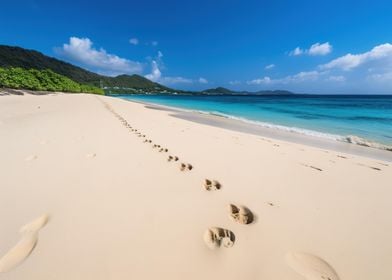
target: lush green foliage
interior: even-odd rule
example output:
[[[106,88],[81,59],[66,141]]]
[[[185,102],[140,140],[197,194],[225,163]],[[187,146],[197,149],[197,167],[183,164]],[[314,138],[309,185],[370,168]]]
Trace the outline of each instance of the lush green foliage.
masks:
[[[54,58],[45,55],[39,52],[18,47],[0,45],[0,67],[18,67],[26,69],[35,69],[42,70],[49,69],[56,73],[60,74],[67,77],[76,82],[93,86],[100,87],[101,85],[110,90],[123,92],[124,90],[128,90],[131,92],[136,89],[142,89],[146,91],[153,91],[158,92],[160,91],[175,92],[171,89],[149,80],[139,75],[120,75],[116,77],[110,77],[101,75],[87,71],[81,68]]]
[[[73,92],[85,92],[99,94],[103,94],[103,90],[99,88],[87,85],[80,84],[68,78],[54,72],[48,69],[44,70],[28,69],[10,67],[8,68],[0,68],[0,87],[3,87],[17,89],[24,89],[42,91],[50,91]]]

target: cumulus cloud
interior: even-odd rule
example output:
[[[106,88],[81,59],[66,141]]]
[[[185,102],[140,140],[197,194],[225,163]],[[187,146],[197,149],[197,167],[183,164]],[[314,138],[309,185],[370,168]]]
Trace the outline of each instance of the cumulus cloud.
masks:
[[[198,81],[199,81],[199,83],[203,84],[207,84],[208,82],[208,80],[202,77],[200,77]]]
[[[105,49],[101,48],[98,50],[93,47],[93,42],[88,38],[71,37],[68,44],[63,44],[62,48],[56,48],[56,52],[61,56],[86,67],[93,71],[96,71],[100,73],[113,76],[121,74],[130,74],[139,73],[144,69],[141,63],[122,58],[113,54],[107,53]]]
[[[303,71],[294,75],[290,75],[282,78],[273,79],[267,76],[260,78],[248,81],[247,80],[247,84],[252,85],[262,85],[281,84],[296,83],[300,82],[309,81],[313,81],[317,80],[320,76],[325,74],[324,72],[312,71]]]
[[[153,60],[151,63],[151,73],[145,75],[146,78],[155,82],[158,82],[161,78],[162,74],[159,68],[158,64],[156,60]]]
[[[302,49],[299,47],[297,47],[293,50],[289,52],[289,55],[292,56],[297,56],[305,54],[312,56],[323,56],[328,54],[332,52],[333,47],[332,46],[329,42],[321,43],[318,42],[312,45],[311,45],[309,49]]]
[[[392,72],[387,72],[385,73],[373,74],[368,76],[368,79],[374,81],[383,83],[384,82],[388,82],[388,83],[392,82]]]
[[[375,47],[369,51],[362,53],[357,54],[353,54],[349,53],[333,60],[328,63],[319,66],[322,69],[338,69],[348,71],[370,62],[379,62],[384,64],[385,67],[387,65],[392,66],[392,44],[386,43],[387,44],[382,44]]]
[[[155,82],[161,83],[166,85],[183,84],[190,84],[195,82],[194,80],[178,76],[175,77],[165,76],[162,75],[161,68],[163,67],[163,63],[162,59],[164,54],[160,51],[158,51],[156,58],[151,61],[151,73],[145,75],[146,78]],[[204,83],[208,83],[207,79],[201,78],[197,82]]]
[[[182,77],[164,77],[159,81],[162,83],[167,85],[176,84],[192,84],[194,81],[191,79],[186,78]]]
[[[289,52],[289,55],[292,56],[298,56],[303,54],[304,52],[304,50],[300,49],[302,48],[296,47],[295,49]]]
[[[326,55],[332,52],[332,45],[328,42],[321,44],[320,43],[316,43],[311,46],[307,52],[310,55],[314,56],[321,55],[321,56]]]
[[[265,77],[252,80],[248,81],[247,80],[247,84],[252,85],[264,85],[274,83],[278,80],[272,80],[270,77],[266,76]]]
[[[346,78],[345,77],[341,75],[336,75],[338,76],[331,75],[333,76],[329,76],[326,80],[327,81],[338,82],[342,82],[346,81]]]
[[[265,65],[265,70],[267,70],[271,69],[275,67],[275,64],[270,64],[266,66]]]
[[[137,38],[131,38],[129,41],[130,44],[134,45],[138,45],[139,43],[139,39]]]
[[[241,84],[241,81],[235,80],[233,81],[229,81],[229,84],[232,85],[237,85]]]

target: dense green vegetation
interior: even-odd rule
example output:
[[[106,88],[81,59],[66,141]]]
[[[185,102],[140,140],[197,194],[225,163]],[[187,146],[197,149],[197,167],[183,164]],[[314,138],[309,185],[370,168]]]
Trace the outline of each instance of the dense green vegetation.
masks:
[[[19,89],[24,89],[42,91],[50,91],[73,92],[77,93],[80,92],[85,92],[98,94],[102,94],[104,93],[102,89],[88,85],[80,84],[68,78],[56,73],[49,69],[43,70],[29,69],[25,69],[17,67],[10,67],[6,68],[0,68],[0,87]]]
[[[116,77],[110,77],[97,74],[57,59],[45,55],[39,52],[18,47],[0,45],[0,67],[18,67],[26,69],[33,69],[42,70],[49,69],[56,73],[60,74],[82,84],[86,84],[97,87],[103,86],[107,91],[120,92],[173,92],[175,91],[157,83],[151,81],[139,75],[120,75]]]

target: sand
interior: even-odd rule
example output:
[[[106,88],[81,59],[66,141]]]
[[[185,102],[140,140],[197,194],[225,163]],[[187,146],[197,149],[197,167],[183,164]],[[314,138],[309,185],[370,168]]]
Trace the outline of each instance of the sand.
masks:
[[[392,280],[392,202],[392,163],[381,159],[375,159],[207,125],[176,117],[174,112],[153,109],[140,104],[109,97],[79,94],[57,94],[36,96],[28,94],[22,96],[8,95],[0,97],[0,266],[6,264],[7,271],[0,272],[0,280],[31,280],[54,279],[58,280],[159,279],[271,279],[325,279]]]

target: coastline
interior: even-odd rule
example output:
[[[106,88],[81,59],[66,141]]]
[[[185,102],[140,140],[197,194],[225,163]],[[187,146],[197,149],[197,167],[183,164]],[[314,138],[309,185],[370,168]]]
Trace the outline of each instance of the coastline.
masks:
[[[9,280],[55,278],[59,280],[80,279],[106,280],[111,279],[228,279],[303,280],[300,271],[314,276],[320,263],[334,274],[331,279],[369,279],[390,280],[392,273],[386,264],[392,263],[390,236],[392,231],[391,202],[392,166],[389,162],[310,146],[191,121],[177,116],[184,113],[148,108],[142,104],[111,97],[81,94],[9,95],[0,97],[0,168],[2,174],[0,181],[0,220],[2,227],[0,242],[0,275]],[[228,245],[211,250],[203,237],[209,229],[225,228],[235,236]],[[26,259],[12,266],[3,259],[20,240],[28,243],[31,253],[24,251]],[[231,205],[245,206],[254,214],[253,223],[242,224],[232,218]],[[219,182],[219,187],[214,190],[206,188],[206,179]],[[34,235],[26,241],[25,231],[36,233],[39,228],[39,239]],[[11,270],[3,274],[4,264]],[[178,157],[178,161],[170,160],[169,156]],[[222,118],[212,118],[219,123]]]
[[[328,139],[328,137],[321,137],[303,134],[295,131],[289,131],[288,126],[286,131],[282,129],[278,129],[274,124],[269,127],[260,125],[250,122],[246,122],[239,119],[230,118],[216,114],[185,109],[177,107],[174,107],[153,103],[133,100],[123,99],[124,100],[145,105],[147,109],[164,110],[168,111],[175,117],[198,123],[227,129],[231,130],[270,138],[285,141],[301,144],[317,148],[326,149],[333,151],[377,159],[392,162],[392,152],[387,150],[375,148],[333,139]]]

